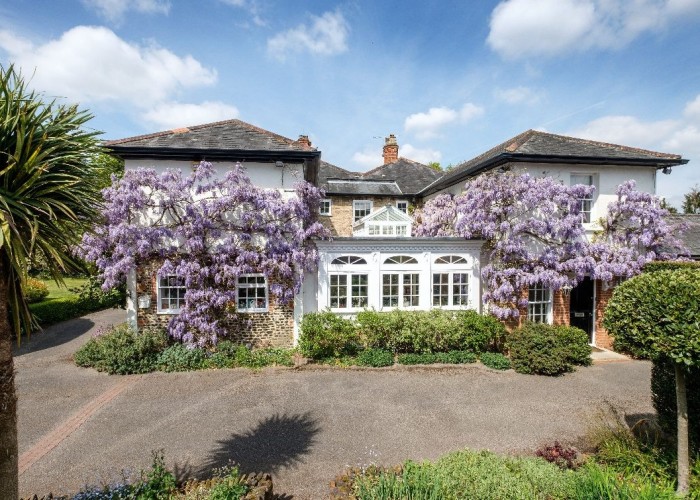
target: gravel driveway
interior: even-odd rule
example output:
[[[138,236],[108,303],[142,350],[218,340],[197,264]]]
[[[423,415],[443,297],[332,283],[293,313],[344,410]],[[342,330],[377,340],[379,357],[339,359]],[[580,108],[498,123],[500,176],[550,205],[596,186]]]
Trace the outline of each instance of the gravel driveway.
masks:
[[[164,449],[167,462],[183,474],[194,474],[235,460],[244,471],[271,471],[276,491],[301,499],[327,497],[329,481],[348,466],[376,463],[391,465],[410,459],[433,459],[449,451],[467,447],[505,452],[524,452],[554,440],[574,441],[582,435],[596,410],[609,402],[631,415],[652,413],[649,385],[650,363],[635,361],[601,363],[558,378],[519,375],[511,371],[495,372],[477,364],[459,368],[323,369],[267,369],[257,373],[241,369],[168,374],[158,373],[125,379],[75,367],[69,357],[95,330],[123,320],[123,311],[105,311],[58,325],[34,337],[17,352],[16,362],[19,397],[19,432],[21,461],[26,467],[20,478],[20,494],[72,493],[88,482],[92,484],[119,479],[121,469],[132,473],[150,465],[152,450]]]

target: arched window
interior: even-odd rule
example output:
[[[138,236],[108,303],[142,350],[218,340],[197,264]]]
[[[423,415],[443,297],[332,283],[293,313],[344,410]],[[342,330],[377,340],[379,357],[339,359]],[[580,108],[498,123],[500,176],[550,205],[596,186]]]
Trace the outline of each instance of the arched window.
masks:
[[[384,264],[417,264],[418,262],[414,257],[403,255],[397,255],[399,256],[394,256],[387,258],[384,262]]]
[[[446,256],[439,257],[435,260],[435,264],[466,264],[468,263],[466,259],[460,256],[452,255],[448,255]]]
[[[330,264],[367,264],[366,259],[356,256],[342,256],[334,259]]]

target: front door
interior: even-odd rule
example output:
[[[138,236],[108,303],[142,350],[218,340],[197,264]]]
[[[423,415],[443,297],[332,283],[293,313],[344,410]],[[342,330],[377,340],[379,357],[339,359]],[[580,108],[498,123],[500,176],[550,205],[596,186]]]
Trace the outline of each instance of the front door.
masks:
[[[571,290],[570,299],[570,325],[580,328],[588,334],[590,343],[593,343],[593,318],[594,296],[594,281],[589,278],[584,278],[584,280]]]

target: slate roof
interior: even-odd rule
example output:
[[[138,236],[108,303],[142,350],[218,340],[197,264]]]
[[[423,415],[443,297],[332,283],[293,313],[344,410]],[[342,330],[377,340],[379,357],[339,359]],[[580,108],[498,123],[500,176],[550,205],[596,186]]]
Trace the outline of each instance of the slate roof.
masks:
[[[205,151],[218,152],[225,151],[258,152],[297,153],[311,153],[311,156],[317,156],[321,153],[304,143],[290,139],[236,119],[186,127],[122,139],[106,141],[105,146],[113,150],[118,154],[127,156],[139,153],[148,153],[186,151],[194,151],[201,152]]]
[[[691,258],[700,259],[700,214],[673,214],[667,216],[666,219],[675,224],[683,222],[687,225],[686,231],[679,237],[690,252]]]
[[[319,174],[319,187],[323,188],[328,194],[413,196],[440,177],[442,173],[420,163],[404,158],[399,158],[397,161],[383,165],[364,173],[351,172],[326,162],[322,161]]]
[[[532,130],[528,130],[502,143],[474,158],[458,165],[435,183],[424,190],[421,194],[430,194],[483,171],[491,169],[509,161],[526,161],[552,163],[584,163],[602,165],[618,164],[648,166],[658,168],[659,166],[684,164],[688,162],[679,155],[658,152],[614,144],[571,137]]]

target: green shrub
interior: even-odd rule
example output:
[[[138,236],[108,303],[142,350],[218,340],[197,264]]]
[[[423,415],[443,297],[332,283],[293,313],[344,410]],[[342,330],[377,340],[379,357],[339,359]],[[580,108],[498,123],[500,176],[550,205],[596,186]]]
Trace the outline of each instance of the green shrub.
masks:
[[[412,365],[427,364],[438,363],[437,359],[436,354],[430,353],[406,353],[398,355],[397,360],[399,364],[406,365]]]
[[[126,299],[126,285],[124,284],[116,288],[111,289],[108,291],[103,291],[101,287],[103,282],[98,276],[90,276],[88,280],[78,291],[78,295],[83,302],[87,304],[91,304],[100,309],[114,307],[125,307]]]
[[[41,301],[49,295],[49,290],[46,284],[40,280],[32,278],[28,278],[25,285],[24,292],[26,299],[28,303],[35,303]]]
[[[29,305],[29,309],[41,325],[45,326],[57,323],[78,317],[108,307],[98,300],[94,301],[81,299],[79,296],[67,296],[69,297],[52,298],[36,303]]]
[[[402,329],[403,320],[403,316],[400,311],[396,310],[389,312],[379,312],[372,310],[365,310],[357,314],[355,324],[355,329],[362,343],[365,348],[379,348],[392,350],[396,333]]]
[[[167,336],[164,330],[159,328],[148,328],[138,333],[130,329],[126,324],[122,324],[97,337],[93,337],[75,353],[74,360],[79,366],[90,367],[113,374],[126,374],[145,373],[153,371],[157,368],[159,355],[164,351],[167,345]]]
[[[316,359],[331,357],[337,357],[345,355],[351,355],[357,352],[359,348],[359,339],[356,333],[352,322],[328,311],[305,314],[301,323],[301,334],[299,340],[299,347],[304,356]]]
[[[472,363],[476,362],[477,358],[476,354],[472,352],[468,351],[453,351],[449,351],[445,353],[435,353],[436,362],[440,363],[451,364],[465,364]]]
[[[659,358],[653,362],[651,377],[651,387],[653,404],[658,416],[659,425],[668,435],[675,435],[677,427],[677,411],[675,385],[675,371],[674,364],[666,358]],[[689,437],[691,448],[695,453],[700,453],[700,368],[687,368],[686,379],[686,391],[688,411]]]
[[[166,348],[157,358],[157,368],[162,371],[168,372],[187,371],[200,369],[205,366],[206,356],[205,351],[199,348],[188,348],[181,343],[177,343]]]
[[[511,359],[513,367],[517,372],[528,374],[557,375],[574,370],[574,365],[590,364],[590,353],[591,349],[588,343],[588,336],[581,330],[573,327],[563,326],[556,326],[539,323],[527,323],[509,334],[506,343]]]
[[[480,355],[480,361],[486,366],[493,369],[502,370],[506,370],[511,368],[511,362],[504,354],[487,352]]]
[[[506,330],[504,324],[492,315],[483,315],[473,310],[456,311],[453,316],[458,325],[458,335],[449,342],[449,350],[460,351],[470,351],[477,354],[491,350],[498,350],[506,334]]]
[[[384,367],[394,365],[394,355],[389,351],[381,349],[368,349],[359,353],[356,359],[356,364],[360,366],[379,367]]]
[[[646,264],[643,269],[644,272],[653,272],[665,270],[688,269],[695,269],[700,268],[700,262],[696,261],[653,261]]]
[[[224,340],[217,343],[214,350],[206,361],[206,366],[213,368],[231,368],[235,366],[241,366],[236,364],[237,356],[243,357],[248,355],[248,350],[244,345],[238,344],[228,340]],[[240,350],[241,354],[237,355]],[[245,350],[245,354],[241,351]]]

